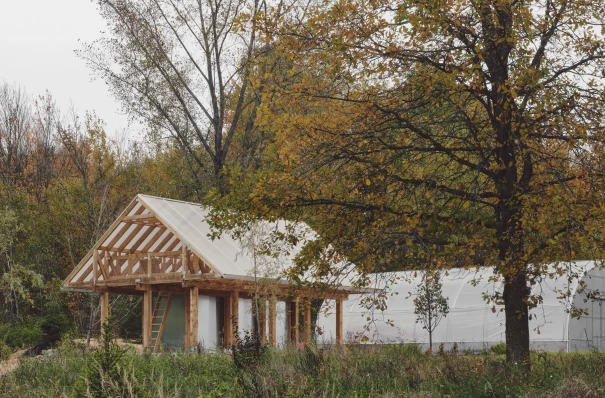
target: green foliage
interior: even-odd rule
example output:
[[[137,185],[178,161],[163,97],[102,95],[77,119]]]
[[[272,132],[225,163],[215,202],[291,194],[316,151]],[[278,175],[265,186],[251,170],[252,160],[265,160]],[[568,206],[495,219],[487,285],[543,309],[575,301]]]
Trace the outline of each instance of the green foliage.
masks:
[[[243,396],[268,397],[392,397],[544,397],[564,398],[577,396],[586,397],[598,397],[605,387],[605,353],[564,353],[532,354],[532,373],[520,381],[513,369],[508,368],[502,356],[490,354],[484,355],[464,354],[424,355],[411,345],[386,346],[317,351],[314,347],[307,350],[286,349],[281,351],[269,350],[264,360],[253,370],[259,386],[254,395],[247,395],[238,381],[239,377],[250,377],[246,370],[236,368],[230,356],[223,354],[206,354],[194,355],[186,353],[151,355],[142,355],[130,350],[121,359],[121,391],[114,388],[119,380],[103,375],[102,384],[117,397],[171,397],[238,398]],[[87,378],[87,364],[95,354],[82,352],[69,343],[60,346],[56,357],[26,358],[17,369],[0,379],[0,396],[37,397],[78,396],[95,396],[76,387]]]
[[[29,316],[20,321],[11,324],[7,323],[0,325],[0,337],[7,345],[13,349],[19,349],[36,345],[42,342],[44,334],[43,333],[40,326],[40,318]]]
[[[52,300],[47,303],[44,310],[45,314],[42,318],[40,323],[40,327],[46,342],[53,344],[60,340],[61,336],[71,329],[72,325],[66,313],[65,308],[58,300]]]
[[[95,398],[108,398],[124,392],[126,388],[123,376],[123,358],[126,353],[126,349],[122,348],[114,341],[115,335],[114,333],[115,323],[111,315],[102,326],[103,331],[101,345],[100,349],[94,352],[87,360],[84,373],[86,390],[87,394]]]
[[[442,285],[439,279],[439,274],[427,274],[424,275],[423,282],[417,287],[417,294],[414,300],[414,304],[415,308],[414,312],[417,316],[416,322],[422,324],[424,329],[428,331],[429,335],[429,347],[432,351],[432,334],[444,316],[445,318],[449,312],[449,306],[447,297],[444,297],[442,293]]]
[[[506,344],[502,342],[499,343],[494,345],[493,344],[490,348],[490,351],[495,354],[500,355],[506,355]]]
[[[402,350],[404,355],[413,356],[422,354],[422,349],[420,345],[415,343],[408,343],[403,346]]]
[[[262,343],[259,333],[246,331],[243,332],[243,336],[238,335],[236,343],[232,348],[231,353],[235,367],[238,369],[256,369],[262,362],[266,358],[268,349],[267,345]]]
[[[12,351],[8,345],[2,341],[0,341],[0,360],[2,361],[8,359],[12,353]]]
[[[235,343],[231,350],[231,355],[233,359],[233,364],[238,372],[237,382],[241,389],[244,397],[263,397],[264,386],[260,374],[260,367],[267,358],[268,354],[268,346],[262,342],[259,334],[255,332],[246,331],[243,332],[243,336],[238,335]]]

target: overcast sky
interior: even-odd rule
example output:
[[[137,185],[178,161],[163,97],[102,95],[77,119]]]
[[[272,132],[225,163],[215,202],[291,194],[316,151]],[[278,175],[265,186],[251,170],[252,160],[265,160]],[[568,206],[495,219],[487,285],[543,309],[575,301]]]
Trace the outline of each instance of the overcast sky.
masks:
[[[32,96],[37,96],[49,90],[62,110],[66,109],[73,103],[75,109],[82,115],[86,110],[95,111],[106,123],[107,132],[112,135],[128,126],[126,117],[120,113],[119,105],[112,97],[103,81],[94,80],[84,61],[76,57],[74,50],[80,47],[82,42],[91,41],[99,37],[105,25],[98,13],[95,3],[89,0],[0,0],[0,80],[20,85]]]

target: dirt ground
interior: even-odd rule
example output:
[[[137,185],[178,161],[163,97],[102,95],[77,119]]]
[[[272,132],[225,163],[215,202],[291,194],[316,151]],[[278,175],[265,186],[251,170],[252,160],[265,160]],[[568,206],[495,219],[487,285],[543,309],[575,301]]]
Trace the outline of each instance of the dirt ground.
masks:
[[[20,360],[23,355],[28,349],[23,349],[13,353],[9,359],[0,362],[0,377],[14,370],[19,366]]]

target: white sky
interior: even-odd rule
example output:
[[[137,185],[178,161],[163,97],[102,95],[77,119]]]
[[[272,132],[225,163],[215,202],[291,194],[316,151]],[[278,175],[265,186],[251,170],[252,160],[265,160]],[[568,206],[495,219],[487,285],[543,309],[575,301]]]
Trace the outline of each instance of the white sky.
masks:
[[[49,90],[62,110],[66,111],[71,105],[82,115],[85,111],[94,111],[105,121],[107,133],[113,135],[128,127],[127,117],[121,114],[119,105],[113,98],[104,82],[98,79],[92,81],[92,76],[84,61],[76,57],[74,50],[80,48],[83,42],[92,41],[100,37],[105,25],[97,10],[96,4],[90,0],[0,0],[0,80],[21,85],[33,98]],[[130,130],[133,134],[135,129],[131,127]]]

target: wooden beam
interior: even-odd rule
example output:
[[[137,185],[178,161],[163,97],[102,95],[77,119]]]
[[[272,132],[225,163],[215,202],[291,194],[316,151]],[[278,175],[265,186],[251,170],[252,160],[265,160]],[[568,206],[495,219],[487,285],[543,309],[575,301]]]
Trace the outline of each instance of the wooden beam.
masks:
[[[109,315],[109,294],[106,292],[100,294],[100,318],[101,334],[104,334],[104,330],[103,325],[107,322]]]
[[[156,228],[153,226],[147,226],[147,230],[139,237],[131,247],[128,251],[136,251],[138,248]]]
[[[93,256],[92,266],[93,280],[93,285],[96,285],[98,280],[98,271],[99,265],[98,250],[94,249]]]
[[[193,272],[194,274],[198,274],[200,270],[200,262],[198,257],[194,254],[193,253],[192,264]]]
[[[187,248],[185,244],[183,243],[181,248],[182,252],[181,257],[182,255],[182,270],[183,276],[187,275],[188,271],[188,257]]]
[[[191,297],[190,292],[187,290],[184,296],[185,310],[185,348],[188,349],[192,347],[191,340],[191,302],[190,304]]]
[[[155,248],[156,250],[160,251],[174,236],[170,231],[165,237]],[[152,245],[149,249],[150,249],[155,246]],[[179,240],[175,238],[175,242]],[[154,245],[156,244],[154,241]]]
[[[191,310],[190,315],[190,324],[191,322],[190,331],[191,336],[190,341],[192,348],[198,346],[198,330],[199,332],[198,323],[198,302],[199,292],[197,287],[193,287],[189,289],[190,297],[190,306]]]
[[[120,223],[116,229],[116,234],[112,240],[105,246],[108,248],[112,248],[123,235],[128,230],[129,226],[128,224]]]
[[[165,227],[160,227],[155,229],[157,231],[154,235],[142,249],[141,252],[143,253],[147,253],[159,239],[167,230]]]
[[[239,337],[238,333],[239,331],[239,297],[240,295],[238,291],[232,291],[230,299],[231,307],[231,314],[232,336],[232,344],[236,343]]]
[[[274,348],[277,347],[276,323],[277,309],[277,301],[275,296],[271,296],[269,299],[269,310],[268,314],[269,318],[269,345]]]
[[[303,307],[304,315],[304,323],[303,327],[304,329],[303,340],[304,344],[309,345],[311,342],[311,336],[312,332],[311,325],[311,304],[310,300],[305,300]]]
[[[176,272],[159,274],[154,274],[148,277],[146,273],[147,269],[143,271],[146,272],[142,274],[124,275],[115,277],[107,281],[100,281],[96,284],[104,286],[134,286],[137,284],[178,284],[182,283],[182,275]]]
[[[97,286],[94,290],[95,292],[100,293],[104,293],[124,295],[131,295],[142,296],[143,294],[143,290],[138,290],[126,287],[125,288],[115,287]]]
[[[299,343],[299,309],[298,300],[293,300],[295,301],[290,302],[289,325],[289,338],[290,342],[296,345]]]
[[[96,243],[94,246],[80,262],[76,267],[67,277],[65,280],[66,284],[67,285],[73,281],[73,279],[88,262],[88,260],[92,257],[94,252],[114,231],[121,223],[121,218],[126,215],[140,202],[136,199],[132,201],[127,207],[113,223],[110,227]],[[85,272],[83,276],[85,277],[91,272]],[[139,208],[137,212],[141,209]]]
[[[255,297],[256,303],[256,316],[258,324],[258,328],[260,340],[262,345],[266,344],[267,340],[267,305],[265,297],[259,296],[258,295]]]
[[[156,257],[177,257],[183,254],[179,251],[168,251],[164,252],[152,252],[136,253],[124,255],[112,255],[108,257],[115,260],[134,259],[144,259],[149,256]]]
[[[227,295],[223,300],[223,344],[223,348],[228,349],[232,348],[233,342],[233,338],[232,315],[232,310],[233,306],[231,302],[232,298],[232,295]]]
[[[142,224],[138,224],[126,236],[121,244],[113,249],[114,251],[119,252],[123,252],[125,247],[129,244],[132,239],[136,236],[143,227],[143,225]]]
[[[126,216],[121,219],[125,222],[129,221],[148,220],[157,220],[156,216],[152,214],[148,213],[146,214],[141,214],[130,216]]]
[[[145,349],[151,347],[151,335],[152,327],[151,325],[152,319],[151,320],[153,308],[152,307],[152,290],[148,289],[144,291],[143,300],[143,306],[142,310],[143,314],[143,323],[142,327],[143,335],[143,348]]]
[[[343,341],[343,304],[342,300],[336,300],[336,344],[338,345],[342,345]]]

